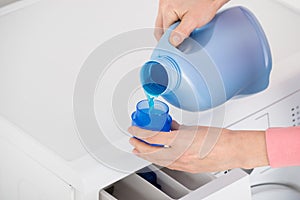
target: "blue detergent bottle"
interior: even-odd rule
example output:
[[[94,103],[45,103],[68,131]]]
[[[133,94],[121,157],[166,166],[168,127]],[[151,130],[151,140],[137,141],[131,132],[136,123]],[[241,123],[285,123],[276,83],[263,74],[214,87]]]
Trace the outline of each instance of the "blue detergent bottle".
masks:
[[[210,23],[200,28],[193,31],[190,36],[180,46],[176,47],[172,46],[169,42],[169,37],[172,30],[177,26],[179,22],[175,23],[167,30],[158,43],[152,54],[151,59],[142,66],[140,74],[141,83],[146,93],[150,96],[156,97],[161,96],[171,104],[179,108],[190,111],[203,111],[217,106],[225,102],[235,96],[253,94],[261,91],[268,87],[270,73],[272,65],[271,53],[267,39],[261,26],[255,16],[248,9],[239,6],[227,9],[217,14]]]

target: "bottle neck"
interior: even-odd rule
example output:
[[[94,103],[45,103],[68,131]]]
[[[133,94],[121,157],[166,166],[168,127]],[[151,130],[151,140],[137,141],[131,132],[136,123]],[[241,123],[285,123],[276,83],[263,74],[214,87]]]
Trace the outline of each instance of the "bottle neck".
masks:
[[[142,67],[140,75],[142,85],[146,93],[151,96],[158,96],[169,93],[170,91],[174,91],[178,86],[180,82],[180,73],[179,68],[176,62],[171,58],[167,56],[163,56],[165,57],[159,57],[155,59],[149,61],[145,63]]]

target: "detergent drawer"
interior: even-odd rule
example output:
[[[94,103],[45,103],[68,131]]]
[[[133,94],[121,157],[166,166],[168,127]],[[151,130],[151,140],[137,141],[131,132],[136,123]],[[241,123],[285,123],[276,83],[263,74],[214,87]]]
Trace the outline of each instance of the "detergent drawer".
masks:
[[[147,200],[158,199],[162,200],[183,199],[202,199],[206,200],[229,199],[241,199],[250,200],[251,196],[249,180],[249,175],[240,169],[236,169],[223,173],[204,173],[194,174],[163,168],[153,165],[151,165],[114,183],[99,192],[99,200],[119,200],[140,199]]]

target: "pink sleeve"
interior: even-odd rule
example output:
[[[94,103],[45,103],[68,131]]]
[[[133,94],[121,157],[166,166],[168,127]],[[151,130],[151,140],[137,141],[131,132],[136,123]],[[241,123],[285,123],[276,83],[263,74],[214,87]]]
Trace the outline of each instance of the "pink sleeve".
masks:
[[[273,167],[296,166],[300,166],[300,127],[290,127],[288,128],[271,128],[267,129],[266,134],[266,140],[268,157],[270,166]]]

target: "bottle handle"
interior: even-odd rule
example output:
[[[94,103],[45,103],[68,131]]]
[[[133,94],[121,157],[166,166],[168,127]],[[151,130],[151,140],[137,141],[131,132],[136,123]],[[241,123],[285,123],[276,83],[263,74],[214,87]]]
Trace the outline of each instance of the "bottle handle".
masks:
[[[212,68],[216,69],[216,65],[215,64],[206,51],[205,48],[196,41],[190,37],[186,38],[183,42],[182,44],[184,43],[189,45],[191,50],[190,52],[186,52],[182,51],[177,47],[175,47],[170,43],[169,39],[172,32],[179,24],[181,22],[179,21],[171,25],[165,32],[158,43],[156,47],[157,51],[152,55],[152,58],[170,53],[178,57],[195,66],[205,66],[206,69]],[[211,74],[211,71],[209,71],[208,74]],[[207,27],[208,25],[204,26]]]
[[[181,51],[172,45],[169,40],[171,34],[174,29],[179,25],[180,21],[176,22],[169,27],[162,36],[157,45],[156,48],[157,49],[160,51],[170,52],[172,53],[179,54],[179,56],[183,56]]]

